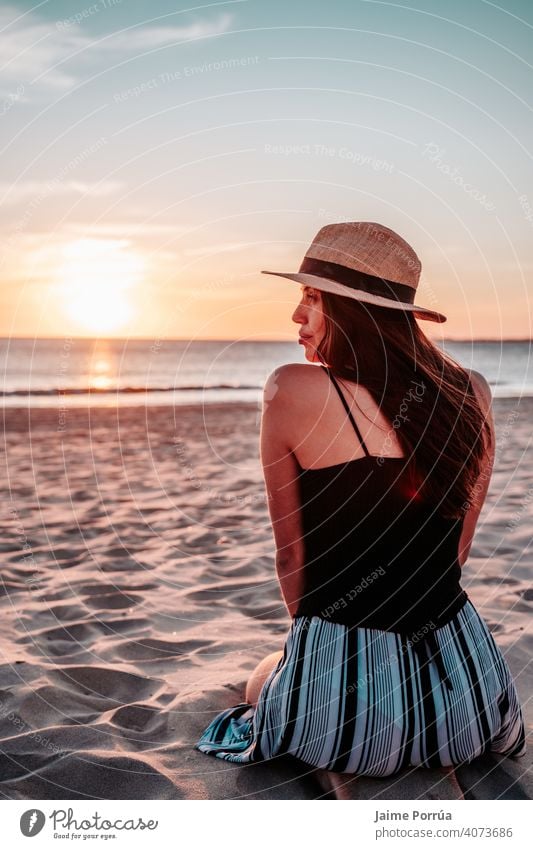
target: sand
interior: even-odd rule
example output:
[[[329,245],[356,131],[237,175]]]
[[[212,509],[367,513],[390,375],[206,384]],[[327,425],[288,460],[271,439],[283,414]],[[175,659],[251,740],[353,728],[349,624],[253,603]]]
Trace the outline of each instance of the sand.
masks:
[[[519,799],[532,798],[531,751],[518,761],[491,755],[454,770],[414,770],[386,779],[325,775],[288,756],[262,764],[238,766],[202,754],[192,747],[215,714],[244,700],[246,679],[263,656],[281,649],[290,624],[274,572],[274,548],[258,454],[259,412],[254,403],[210,406],[94,408],[68,411],[13,409],[4,410],[0,609],[0,798],[9,799]],[[463,569],[463,585],[500,645],[516,682],[529,732],[531,725],[531,587],[533,508],[533,448],[531,441],[533,398],[494,400],[498,445],[495,470],[468,562]]]

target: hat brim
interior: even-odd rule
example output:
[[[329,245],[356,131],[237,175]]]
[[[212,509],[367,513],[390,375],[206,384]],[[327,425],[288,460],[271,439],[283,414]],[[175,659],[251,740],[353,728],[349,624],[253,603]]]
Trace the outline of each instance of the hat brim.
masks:
[[[363,290],[352,289],[336,281],[310,274],[297,272],[288,272],[260,271],[262,273],[286,278],[317,289],[363,302],[394,309],[412,312],[416,318],[442,323],[447,321],[447,317],[440,313],[414,304],[397,302],[382,296],[374,295]]]

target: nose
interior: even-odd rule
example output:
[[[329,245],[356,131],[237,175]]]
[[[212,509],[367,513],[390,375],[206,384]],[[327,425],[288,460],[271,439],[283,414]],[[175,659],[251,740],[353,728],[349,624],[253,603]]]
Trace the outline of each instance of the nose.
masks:
[[[291,320],[296,323],[304,323],[305,319],[302,308],[300,303],[298,305],[293,313]]]

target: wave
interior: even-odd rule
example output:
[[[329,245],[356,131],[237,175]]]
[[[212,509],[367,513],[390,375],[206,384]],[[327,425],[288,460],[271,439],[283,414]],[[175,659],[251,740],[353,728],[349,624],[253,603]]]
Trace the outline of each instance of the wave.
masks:
[[[225,383],[207,386],[202,384],[185,386],[177,386],[147,387],[143,386],[109,387],[105,388],[99,387],[75,387],[60,389],[55,388],[31,389],[16,389],[0,391],[0,397],[4,396],[53,396],[95,394],[122,394],[166,392],[209,391],[216,390],[261,390],[262,386]]]

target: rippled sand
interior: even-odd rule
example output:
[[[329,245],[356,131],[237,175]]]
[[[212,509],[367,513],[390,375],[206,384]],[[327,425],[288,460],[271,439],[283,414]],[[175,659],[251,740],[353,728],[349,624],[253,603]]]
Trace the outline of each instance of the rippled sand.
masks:
[[[490,755],[450,774],[416,770],[383,781],[339,776],[329,793],[318,774],[289,756],[264,764],[239,766],[208,757],[192,747],[216,712],[243,701],[246,679],[262,656],[281,648],[290,624],[274,572],[274,548],[258,454],[259,417],[256,405],[70,410],[60,424],[58,411],[11,409],[4,412],[0,611],[0,792],[5,799],[356,798],[532,798],[531,752],[517,762]],[[462,584],[488,623],[515,677],[527,724],[531,728],[531,600],[533,505],[533,399],[498,399],[493,402],[499,442],[495,470]]]

